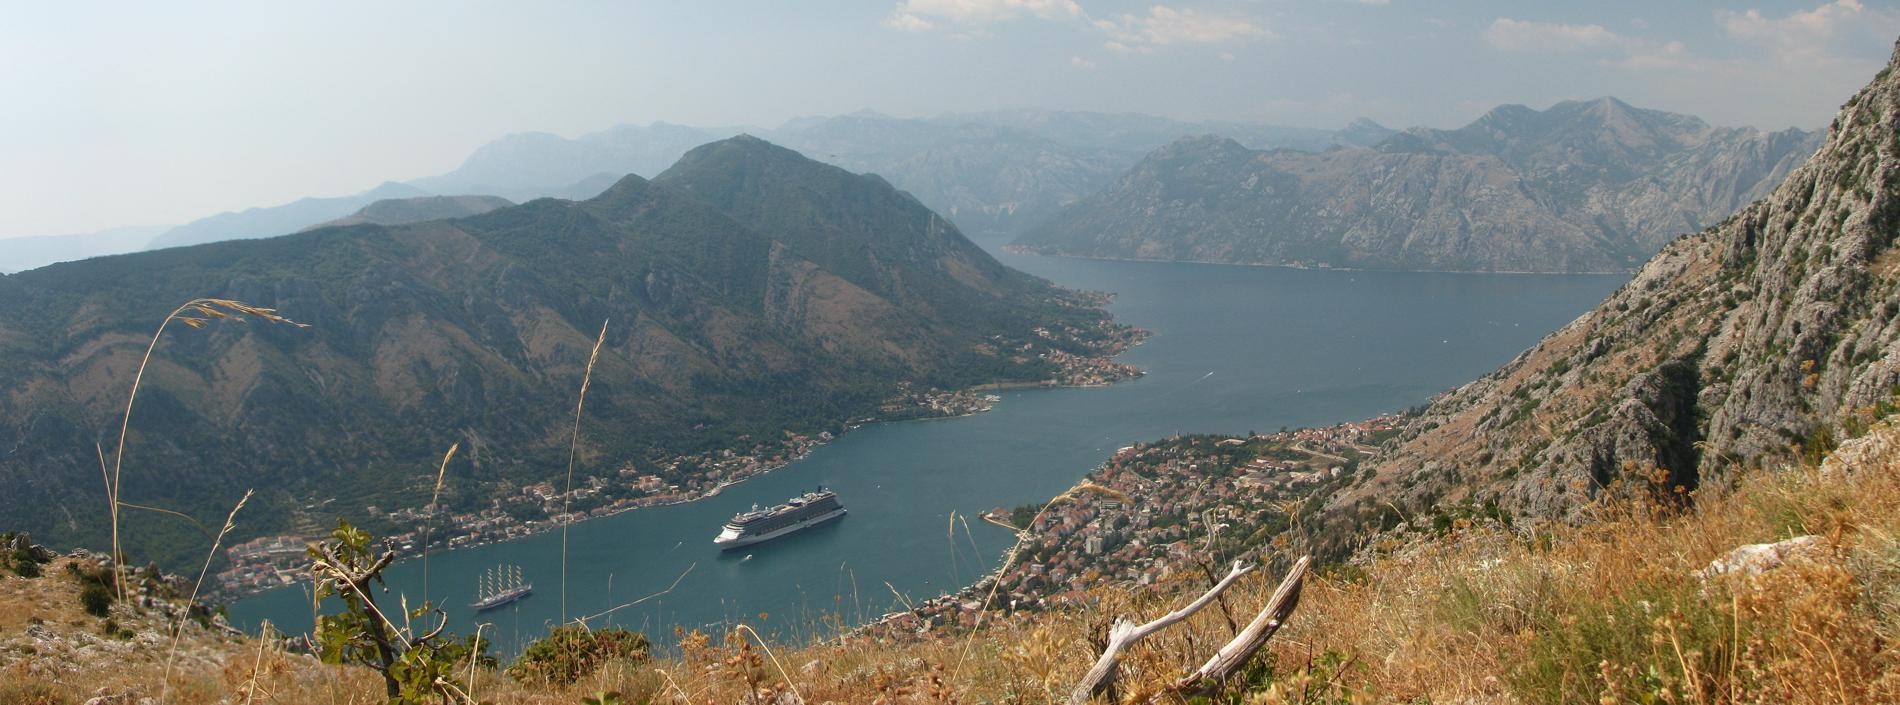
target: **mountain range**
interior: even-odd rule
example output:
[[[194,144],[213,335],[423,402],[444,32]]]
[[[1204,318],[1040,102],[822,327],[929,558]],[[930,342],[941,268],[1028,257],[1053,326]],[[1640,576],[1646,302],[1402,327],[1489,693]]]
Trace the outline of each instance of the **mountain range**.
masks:
[[[1558,103],[1543,112],[1516,105],[1501,106],[1459,130],[1415,129],[1383,135],[1374,125],[1357,131],[1370,146],[1343,146],[1319,152],[1251,149],[1235,140],[1210,135],[1180,139],[1151,153],[1112,184],[1019,237],[1017,244],[1039,252],[1072,256],[1409,270],[1597,272],[1630,271],[1676,236],[1715,223],[1778,184],[1819,146],[1821,133],[1713,127],[1692,116],[1635,108],[1613,98]]]
[[[1421,269],[1596,271],[1629,269],[1669,237],[1732,211],[1810,153],[1815,133],[1711,128],[1694,118],[1638,109],[1606,99],[1537,111],[1505,105],[1459,131],[1417,128],[1401,133],[1362,118],[1337,131],[1246,123],[1188,122],[1146,115],[1020,110],[899,118],[871,112],[793,119],[775,129],[750,131],[854,172],[878,173],[981,240],[1020,243],[1042,252],[1088,256]],[[625,125],[569,139],[546,133],[516,133],[482,146],[453,171],[350,194],[219,214],[170,229],[151,239],[150,249],[281,235],[343,218],[377,201],[443,195],[488,195],[519,202],[545,197],[584,201],[628,173],[655,176],[691,148],[742,131],[656,123],[646,126]],[[74,238],[34,245],[62,250],[14,268],[97,255]]]
[[[510,135],[478,149],[464,164],[446,175],[415,180],[410,184],[437,193],[490,193],[518,199],[561,194],[549,190],[599,174],[655,174],[691,147],[745,130],[847,169],[882,175],[976,237],[1008,237],[1053,214],[1057,209],[1099,189],[1150,150],[1183,135],[1214,131],[1262,148],[1324,149],[1385,129],[1365,120],[1342,132],[1241,123],[1185,122],[1147,115],[1017,110],[942,115],[930,118],[898,118],[869,111],[793,119],[774,129],[688,127],[663,123],[621,126],[568,139],[544,133]]]
[[[1354,488],[1331,499],[1327,514],[1334,526],[1320,533],[1336,543],[1351,533],[1343,527],[1381,520],[1390,512],[1431,512],[1449,507],[1491,505],[1518,517],[1573,520],[1599,499],[1679,498],[1721,492],[1747,467],[1770,467],[1801,455],[1813,462],[1893,404],[1900,389],[1900,89],[1899,55],[1870,85],[1847,102],[1815,156],[1762,198],[1714,226],[1671,242],[1605,301],[1495,372],[1439,397],[1371,460]]]
[[[0,274],[26,270],[60,262],[138,251],[146,248],[153,238],[171,226],[132,226],[89,233],[43,236],[32,236],[0,239]]]
[[[73,521],[102,505],[95,445],[111,438],[151,331],[173,306],[204,295],[272,307],[308,327],[218,322],[201,331],[174,325],[157,347],[131,419],[124,496],[206,517],[227,508],[247,486],[259,490],[245,533],[285,529],[313,508],[359,514],[367,504],[425,503],[436,457],[459,441],[467,469],[450,475],[444,502],[483,507],[492,493],[549,479],[563,467],[575,396],[598,331],[607,326],[586,407],[581,475],[607,475],[632,467],[680,482],[693,468],[660,464],[660,458],[727,447],[738,439],[838,430],[905,386],[949,388],[1050,378],[1053,367],[1035,349],[1088,353],[1093,339],[1117,332],[1094,300],[1001,265],[915,199],[877,177],[857,175],[745,135],[697,147],[653,180],[629,175],[588,201],[541,199],[465,217],[400,225],[348,224],[269,239],[231,241],[65,263],[0,278],[0,412],[0,520],[67,544],[99,545],[102,521]],[[196,531],[170,519],[140,516],[138,553],[171,562]]]

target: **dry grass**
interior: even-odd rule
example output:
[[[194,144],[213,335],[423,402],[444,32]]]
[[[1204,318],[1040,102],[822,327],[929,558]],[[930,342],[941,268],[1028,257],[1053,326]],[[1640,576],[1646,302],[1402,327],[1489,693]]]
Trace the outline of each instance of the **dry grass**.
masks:
[[[1884,453],[1848,474],[1828,475],[1811,466],[1754,476],[1727,496],[1702,499],[1699,509],[1676,517],[1641,506],[1603,507],[1592,524],[1557,529],[1528,538],[1490,530],[1466,530],[1444,540],[1403,547],[1363,569],[1310,584],[1300,613],[1277,648],[1282,657],[1302,643],[1314,651],[1347,654],[1361,664],[1338,683],[1347,692],[1376,694],[1381,701],[1591,703],[1900,702],[1900,662],[1884,647],[1900,635],[1900,472],[1900,454]],[[1800,535],[1823,536],[1826,550],[1760,575],[1727,577],[1705,583],[1694,574],[1738,545],[1776,541]]]

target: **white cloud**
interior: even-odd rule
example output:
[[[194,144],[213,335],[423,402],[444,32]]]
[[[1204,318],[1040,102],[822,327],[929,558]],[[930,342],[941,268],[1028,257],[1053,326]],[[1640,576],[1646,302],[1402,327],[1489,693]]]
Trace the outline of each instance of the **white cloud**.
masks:
[[[906,0],[893,10],[884,22],[886,27],[908,31],[927,31],[944,24],[971,26],[1010,20],[1025,16],[1051,20],[1083,17],[1082,7],[1073,0]]]
[[[1252,37],[1274,37],[1270,32],[1246,19],[1203,14],[1195,9],[1178,9],[1163,5],[1154,5],[1146,16],[1127,14],[1093,21],[1094,26],[1108,35],[1104,46],[1118,52],[1151,52],[1156,47],[1174,44],[1214,44]]]
[[[1835,45],[1841,35],[1858,31],[1870,32],[1885,37],[1890,36],[1900,24],[1900,15],[1891,10],[1869,9],[1857,0],[1838,0],[1807,10],[1799,10],[1778,18],[1770,18],[1754,8],[1743,12],[1719,11],[1716,15],[1717,22],[1730,38],[1768,48],[1782,62],[1806,64],[1835,62]]]
[[[1630,40],[1624,44],[1624,57],[1610,62],[1613,66],[1636,71],[1703,71],[1719,68],[1724,64],[1693,54],[1681,41],[1651,42]]]
[[[1078,56],[1072,56],[1070,59],[1070,65],[1077,69],[1086,71],[1098,68],[1096,63]]]
[[[884,25],[889,28],[905,31],[918,32],[928,31],[934,27],[932,23],[914,14],[899,12],[891,15],[884,21]]]
[[[1620,45],[1626,41],[1622,36],[1598,24],[1570,24],[1524,21],[1500,17],[1485,30],[1485,40],[1494,47],[1511,51],[1541,50],[1570,50]]]
[[[1604,54],[1600,64],[1636,71],[1704,71],[1719,68],[1721,63],[1693,54],[1681,41],[1659,41],[1623,35],[1596,24],[1567,24],[1517,20],[1510,18],[1498,18],[1485,30],[1485,41],[1499,50],[1525,52],[1559,52],[1592,51]]]

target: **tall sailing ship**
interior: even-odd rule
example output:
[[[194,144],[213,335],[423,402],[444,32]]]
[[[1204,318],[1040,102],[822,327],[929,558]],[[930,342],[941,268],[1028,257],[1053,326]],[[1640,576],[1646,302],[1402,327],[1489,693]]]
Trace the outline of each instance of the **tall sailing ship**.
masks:
[[[533,592],[532,584],[525,582],[522,577],[519,566],[503,565],[483,572],[478,578],[477,600],[470,606],[477,612],[493,609],[523,599]]]
[[[846,512],[837,499],[835,492],[819,486],[817,490],[790,499],[782,504],[764,510],[754,505],[751,511],[738,514],[724,526],[721,533],[713,540],[724,551],[769,540],[842,517]]]

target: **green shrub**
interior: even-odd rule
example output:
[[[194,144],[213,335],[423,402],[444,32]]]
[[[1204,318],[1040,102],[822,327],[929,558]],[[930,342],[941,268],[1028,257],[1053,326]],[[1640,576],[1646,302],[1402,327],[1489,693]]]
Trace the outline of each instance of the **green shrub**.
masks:
[[[86,612],[93,615],[102,617],[107,616],[110,606],[114,600],[112,592],[104,585],[98,582],[87,581],[83,584],[80,594],[80,601]]]
[[[605,663],[616,660],[641,661],[648,657],[649,642],[642,634],[615,627],[592,631],[578,625],[565,625],[554,629],[545,637],[530,644],[507,671],[510,676],[525,683],[558,684],[571,684],[589,675]]]
[[[43,574],[39,564],[32,555],[24,551],[16,551],[4,561],[17,575],[26,578],[37,578]]]

